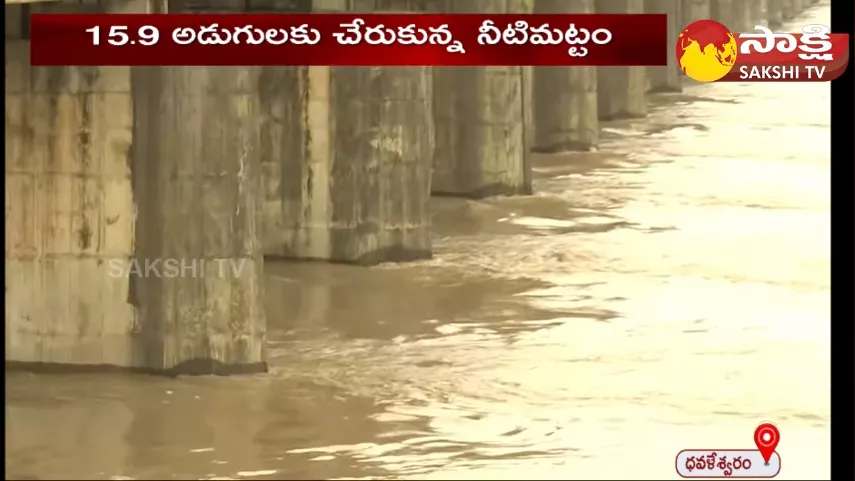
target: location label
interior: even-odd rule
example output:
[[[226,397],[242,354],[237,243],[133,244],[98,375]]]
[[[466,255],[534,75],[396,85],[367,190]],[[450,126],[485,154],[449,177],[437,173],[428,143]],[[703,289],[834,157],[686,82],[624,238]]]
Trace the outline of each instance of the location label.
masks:
[[[766,464],[768,464],[780,440],[780,436],[778,428],[774,425],[770,423],[764,423],[757,427],[754,434],[754,441]]]

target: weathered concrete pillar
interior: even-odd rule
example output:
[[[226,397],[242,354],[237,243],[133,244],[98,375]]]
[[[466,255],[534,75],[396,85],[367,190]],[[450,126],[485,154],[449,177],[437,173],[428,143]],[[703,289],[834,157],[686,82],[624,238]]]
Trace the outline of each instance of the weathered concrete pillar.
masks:
[[[748,31],[753,31],[755,26],[759,24],[766,24],[767,20],[764,14],[765,5],[764,7],[765,0],[748,0],[749,8],[749,18],[750,18]]]
[[[554,152],[566,150],[587,150],[599,143],[599,122],[597,110],[597,67],[534,67],[534,112],[535,150],[542,152]],[[543,14],[587,14],[595,12],[593,0],[534,0],[534,13]]]
[[[766,0],[766,9],[767,23],[770,28],[778,28],[783,24],[784,18],[784,0]]]
[[[647,67],[598,67],[597,71],[598,83],[597,91],[598,97],[598,113],[600,118],[606,120],[618,118],[627,118],[642,117],[647,114],[647,103],[646,94],[648,90]],[[644,13],[644,0],[596,0],[596,13],[625,14]]]
[[[710,18],[710,0],[673,0],[681,2],[681,10],[683,17],[683,28],[693,22],[698,20]]]
[[[668,17],[668,65],[664,67],[648,67],[650,86],[651,92],[682,92],[682,73],[674,54],[678,37],[686,25],[683,24],[682,3],[678,0],[645,0],[645,12],[650,13],[665,13]]]
[[[801,14],[806,8],[807,0],[792,0],[793,17],[795,17]]]
[[[6,290],[5,345],[7,362],[37,365],[110,365],[142,368],[133,357],[134,308],[128,303],[128,277],[122,273],[133,248],[133,208],[128,153],[131,142],[132,109],[128,69],[112,67],[30,67],[29,44],[22,27],[29,23],[20,6],[5,6],[6,22],[5,142],[6,230]]]
[[[741,33],[754,29],[748,27],[751,22],[750,15],[750,5],[751,0],[710,0],[710,18],[723,24],[729,28],[732,32]]]
[[[765,0],[765,6],[766,20],[764,23],[770,28],[778,28],[784,23],[784,0]]]
[[[265,371],[266,367],[266,323],[263,307],[262,253],[260,239],[261,187],[260,167],[258,69],[254,67],[132,67],[131,75],[134,109],[132,164],[136,224],[135,261],[177,260],[181,265],[178,276],[131,276],[130,300],[138,309],[137,354],[149,368],[177,372],[202,374]]]
[[[531,125],[527,118],[530,108],[531,68],[518,66],[500,67],[441,67],[433,69],[433,101],[436,144],[432,190],[434,194],[446,194],[480,198],[495,195],[518,195],[531,193],[528,153],[531,147],[528,129]],[[456,0],[445,4],[444,11],[452,13],[512,13],[527,12],[525,0],[469,0],[462,2]]]
[[[720,22],[732,29],[735,28],[732,26],[726,22],[733,20],[731,18],[733,14],[731,7],[732,0],[710,0],[710,19]]]
[[[10,209],[7,213],[7,361],[61,365],[108,365],[155,371],[210,373],[264,369],[264,319],[260,297],[260,253],[256,231],[257,151],[252,141],[258,130],[252,122],[255,84],[244,69],[107,68],[89,67],[30,68],[27,41],[7,39],[6,126],[7,157],[6,178]],[[147,1],[109,3],[112,12],[147,12]],[[38,9],[69,14],[93,6],[43,4]]]
[[[781,0],[781,15],[783,21],[787,21],[791,19],[796,15],[795,6],[795,0]]]
[[[732,1],[733,14],[734,20],[731,29],[737,33],[744,33],[753,31],[754,24],[753,21],[751,5],[754,0],[746,0],[741,2],[737,1]]]
[[[148,367],[201,374],[265,370],[265,318],[262,303],[262,256],[260,240],[261,191],[257,79],[256,67],[134,67],[132,73],[134,100],[133,182],[136,211],[136,260],[141,263],[175,258],[183,266],[177,276],[132,276],[131,300],[139,310],[139,352]]]
[[[429,200],[434,137],[431,103],[430,69],[421,67],[293,67],[262,69],[261,87],[265,112],[262,133],[264,146],[266,193],[264,241],[266,254],[282,257],[368,264],[426,258],[430,256],[430,223]],[[345,2],[329,0],[315,3],[316,9],[343,11]],[[354,3],[356,11],[374,11],[374,2]]]

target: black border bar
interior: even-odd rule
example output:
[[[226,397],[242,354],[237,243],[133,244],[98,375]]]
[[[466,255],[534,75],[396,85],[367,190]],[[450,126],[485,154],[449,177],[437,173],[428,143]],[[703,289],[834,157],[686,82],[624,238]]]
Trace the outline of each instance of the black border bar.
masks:
[[[855,227],[855,170],[853,166],[855,162],[855,123],[852,116],[855,111],[853,68],[853,1],[839,0],[831,2],[832,16],[832,33],[849,33],[849,62],[846,72],[832,83],[831,106],[831,200],[832,209],[831,232],[832,267],[831,272],[831,323],[831,466],[832,480],[855,480],[855,446],[851,439],[855,426],[855,341],[855,310],[852,305],[855,298],[855,283],[852,278],[855,271],[855,239],[852,234]]]

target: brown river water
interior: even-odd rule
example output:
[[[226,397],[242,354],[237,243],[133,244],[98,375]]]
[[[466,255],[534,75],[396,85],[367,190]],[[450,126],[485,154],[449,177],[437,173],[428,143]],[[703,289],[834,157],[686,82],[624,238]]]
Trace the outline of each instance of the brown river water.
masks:
[[[829,84],[721,84],[689,86],[681,96],[660,97],[648,120],[607,124],[600,153],[542,157],[535,162],[535,196],[474,201],[435,199],[436,257],[427,262],[371,268],[278,262],[267,265],[271,373],[253,377],[168,379],[129,375],[39,375],[9,372],[7,379],[6,475],[13,479],[673,479],[676,452],[688,448],[751,448],[756,424],[771,420],[781,429],[782,479],[829,479],[830,303]],[[829,23],[827,0],[798,20]]]

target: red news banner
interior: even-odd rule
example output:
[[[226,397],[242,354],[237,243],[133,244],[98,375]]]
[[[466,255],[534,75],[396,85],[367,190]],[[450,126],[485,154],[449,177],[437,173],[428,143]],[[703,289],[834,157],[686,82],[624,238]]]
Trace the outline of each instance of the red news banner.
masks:
[[[828,26],[817,24],[804,25],[800,33],[774,33],[764,26],[755,26],[755,32],[734,34],[738,46],[734,68],[718,81],[729,81],[744,82],[748,81],[779,82],[820,82],[833,80],[841,76],[847,68],[849,57],[849,40],[847,34],[830,33]]]
[[[407,14],[217,15],[154,15],[150,14],[66,15],[35,14],[31,18],[31,63],[38,66],[159,65],[165,66],[244,65],[431,66],[589,65],[665,66],[669,55],[667,20],[665,14],[609,15],[510,15],[506,14],[438,15]]]

